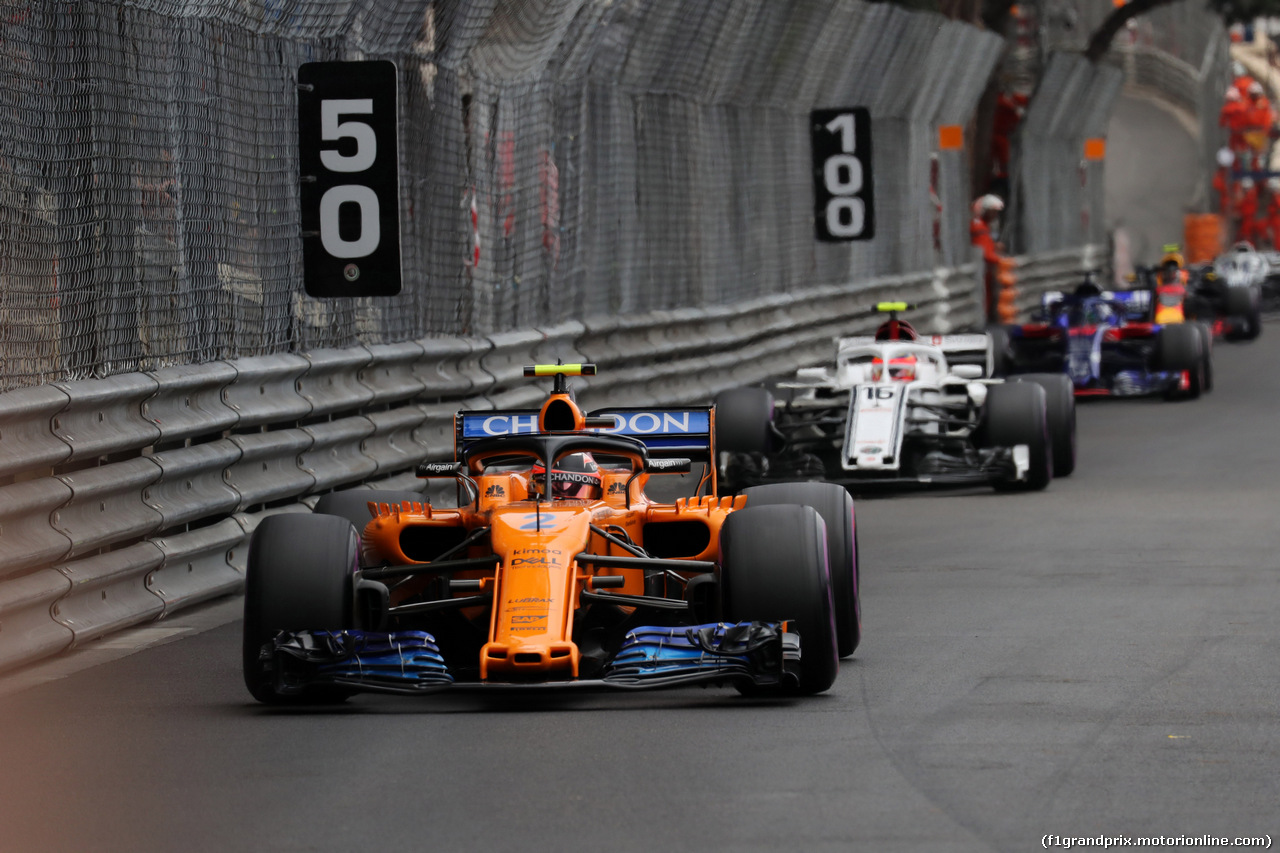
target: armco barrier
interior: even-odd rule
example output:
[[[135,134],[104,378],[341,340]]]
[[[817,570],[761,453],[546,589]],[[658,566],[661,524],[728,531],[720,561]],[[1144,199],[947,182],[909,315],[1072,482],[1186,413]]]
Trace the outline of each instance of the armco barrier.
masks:
[[[151,540],[163,556],[163,563],[146,577],[147,590],[160,599],[163,606],[162,617],[187,606],[238,590],[243,580],[243,573],[230,562],[231,553],[245,543],[245,530],[235,519],[226,518],[214,525],[171,536],[161,536]]]
[[[147,374],[157,383],[154,393],[142,402],[140,410],[143,417],[161,431],[157,445],[166,446],[200,437],[219,434],[237,423],[239,415],[224,402],[224,391],[237,377],[237,370],[226,362],[213,362],[206,365],[165,368]]]
[[[156,380],[144,374],[126,374],[98,380],[87,380],[74,384],[62,383],[55,386],[66,392],[69,399],[66,407],[52,418],[53,432],[73,450],[66,462],[78,462],[151,445],[160,437],[160,429],[142,415],[141,402],[154,395],[159,388]]]
[[[161,516],[160,530],[170,530],[214,516],[233,513],[240,504],[240,496],[226,481],[224,473],[241,459],[242,452],[239,446],[226,438],[208,443],[177,448],[153,454],[148,459],[160,469],[160,477],[142,492],[143,501]]]
[[[0,671],[22,663],[56,654],[68,648],[75,638],[71,629],[53,620],[52,607],[71,590],[71,583],[65,575],[53,569],[44,569],[34,573],[0,583]]]
[[[164,609],[164,602],[149,592],[146,585],[147,575],[163,563],[164,554],[151,542],[142,542],[135,545],[55,567],[71,582],[71,589],[53,605],[54,620],[73,631],[73,647],[115,630],[153,619],[161,615]]]
[[[52,419],[68,405],[70,399],[64,391],[52,386],[39,386],[3,394],[5,404],[0,410],[0,477],[59,464],[72,454],[69,445],[52,432]]]
[[[71,499],[52,513],[51,522],[53,527],[64,534],[73,544],[67,557],[78,557],[108,546],[144,536],[159,529],[163,517],[144,501],[143,492],[160,478],[162,470],[146,457],[138,457],[130,460],[82,470],[56,477],[71,490]]]
[[[869,331],[883,318],[871,309],[879,299],[906,300],[916,306],[905,314],[926,333],[980,327],[981,288],[976,264],[957,268],[814,289],[700,311],[657,311],[474,339],[424,339],[411,343],[260,357],[0,393],[0,475],[11,480],[0,486],[0,668],[35,660],[123,627],[168,615],[187,605],[238,590],[243,582],[248,538],[262,517],[281,512],[307,511],[321,492],[356,486],[423,490],[412,469],[421,458],[447,458],[453,451],[453,415],[456,410],[533,405],[546,389],[525,382],[520,367],[531,362],[595,360],[602,372],[578,385],[585,406],[703,403],[723,389],[758,382],[829,358],[834,337]],[[1031,307],[1045,288],[1071,286],[1101,256],[1096,247],[1020,259],[1021,306]],[[33,453],[9,449],[29,441]]]

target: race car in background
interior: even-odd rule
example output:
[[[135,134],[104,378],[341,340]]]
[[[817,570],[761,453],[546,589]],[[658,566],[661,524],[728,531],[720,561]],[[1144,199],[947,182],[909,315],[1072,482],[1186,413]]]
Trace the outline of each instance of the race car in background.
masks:
[[[1162,325],[1172,323],[1202,323],[1207,335],[1206,346],[1212,348],[1212,338],[1255,339],[1262,330],[1260,289],[1254,281],[1253,273],[1263,259],[1245,243],[1241,244],[1249,249],[1238,256],[1239,266],[1224,264],[1222,275],[1213,264],[1183,270],[1183,257],[1176,246],[1167,246],[1159,266],[1141,266],[1128,278],[1133,284],[1132,291],[1113,291],[1125,304],[1128,318]]]
[[[359,691],[423,694],[446,690],[529,690],[537,688],[653,688],[694,684],[727,684],[747,693],[814,694],[833,685],[840,657],[852,654],[860,639],[854,511],[849,494],[825,483],[767,487],[734,498],[717,496],[714,466],[706,465],[693,497],[658,503],[644,493],[650,475],[683,472],[714,457],[714,412],[711,408],[614,409],[584,414],[567,390],[565,376],[594,374],[593,365],[543,365],[524,369],[527,376],[554,376],[555,388],[539,410],[459,412],[455,419],[455,459],[421,464],[418,476],[456,482],[458,506],[434,506],[418,492],[352,490],[321,496],[313,514],[285,513],[265,518],[254,532],[249,552],[244,611],[243,672],[250,694],[265,703],[338,702]]]
[[[1252,340],[1258,338],[1262,328],[1261,317],[1266,290],[1271,287],[1270,264],[1249,242],[1239,242],[1227,253],[1215,259],[1213,264],[1192,271],[1186,301],[1186,312],[1189,318],[1209,323],[1216,334],[1229,340]]]
[[[1063,373],[1070,378],[1076,396],[1128,396],[1163,394],[1167,399],[1196,398],[1210,386],[1212,373],[1211,337],[1199,323],[1153,323],[1150,290],[1103,291],[1090,276],[1071,294],[1051,290],[1043,294],[1035,322],[1001,327],[995,332],[998,370],[1009,375],[1032,372]]]
[[[1061,374],[1028,375],[1011,382],[993,377],[992,339],[985,334],[922,336],[896,314],[911,306],[901,302],[877,304],[876,309],[890,316],[873,335],[838,339],[832,365],[801,369],[794,378],[772,388],[733,388],[717,396],[717,437],[727,489],[768,482],[821,479],[855,489],[874,486],[991,484],[998,489],[1043,490],[1053,476],[1068,476],[1075,467],[1075,411],[1071,383]]]

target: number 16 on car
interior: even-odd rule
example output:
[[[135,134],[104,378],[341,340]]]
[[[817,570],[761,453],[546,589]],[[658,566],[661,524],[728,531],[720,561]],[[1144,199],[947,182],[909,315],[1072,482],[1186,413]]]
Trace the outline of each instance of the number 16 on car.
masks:
[[[875,230],[870,113],[864,106],[851,108],[814,110],[810,114],[810,129],[813,164],[815,204],[815,227],[817,239],[826,242],[837,242],[873,239]]]
[[[394,296],[401,290],[397,132],[397,71],[390,61],[304,63],[298,71],[298,114],[301,223],[305,290],[312,297]]]

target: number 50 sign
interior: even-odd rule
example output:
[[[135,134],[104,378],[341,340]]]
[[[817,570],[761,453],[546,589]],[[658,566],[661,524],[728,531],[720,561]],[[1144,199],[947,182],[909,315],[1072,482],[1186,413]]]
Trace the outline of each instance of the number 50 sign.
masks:
[[[401,291],[397,133],[397,78],[395,65],[387,61],[306,63],[300,66],[298,115],[301,219],[306,294],[318,297],[392,296]]]
[[[854,108],[814,110],[810,115],[811,143],[814,173],[815,205],[815,226],[817,239],[829,242],[873,239],[874,235],[874,199],[873,195],[870,116],[868,108]]]

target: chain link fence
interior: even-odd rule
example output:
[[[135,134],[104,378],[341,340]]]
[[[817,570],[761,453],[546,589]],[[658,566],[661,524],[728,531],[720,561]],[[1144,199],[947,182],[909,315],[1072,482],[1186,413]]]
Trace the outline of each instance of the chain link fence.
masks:
[[[1219,17],[1197,0],[1180,0],[1139,16],[1116,36],[1106,62],[1093,66],[1080,56],[1092,33],[1115,8],[1109,0],[1051,0],[1036,6],[1026,20],[1036,33],[1035,48],[1012,49],[1001,70],[1006,76],[1037,79],[1033,98],[1019,132],[1012,171],[1013,197],[1010,201],[1007,242],[1016,253],[1038,253],[1107,242],[1103,195],[1105,160],[1085,157],[1085,140],[1105,137],[1111,108],[1122,85],[1138,86],[1184,112],[1196,126],[1203,176],[1213,173],[1215,153],[1226,138],[1217,121],[1230,70],[1230,57],[1224,28]],[[1208,210],[1207,178],[1198,189],[1194,204]]]
[[[431,335],[482,335],[604,314],[726,305],[768,294],[955,264],[966,259],[967,162],[962,152],[941,152],[937,194],[943,209],[937,242],[928,173],[939,124],[965,123],[999,54],[1000,40],[975,28],[883,4],[836,0],[784,4],[766,0],[393,0],[351,2],[192,0],[53,3],[0,2],[0,106],[8,120],[0,128],[0,390],[231,358],[405,341]],[[400,77],[403,293],[392,298],[315,300],[301,291],[295,74],[301,62],[391,58]],[[873,118],[878,237],[866,243],[821,244],[814,240],[808,114],[812,107],[869,105]]]
[[[1078,54],[1054,53],[1044,69],[1022,125],[1011,172],[1013,190],[1008,221],[1016,224],[1007,241],[1016,254],[1032,254],[1105,242],[1103,159],[1086,159],[1085,147],[1087,139],[1104,137],[1113,102],[1123,84],[1123,72],[1111,66],[1093,64]]]

